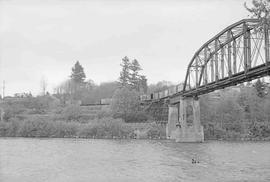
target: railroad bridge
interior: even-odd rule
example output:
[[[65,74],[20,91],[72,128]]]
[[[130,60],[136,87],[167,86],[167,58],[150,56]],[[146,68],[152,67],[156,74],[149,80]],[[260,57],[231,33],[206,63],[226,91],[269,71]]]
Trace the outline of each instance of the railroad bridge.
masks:
[[[154,115],[158,115],[160,120],[165,116],[169,117],[166,129],[167,138],[175,139],[178,142],[204,142],[204,137],[203,128],[200,121],[200,113],[199,96],[213,91],[256,79],[270,74],[269,43],[269,26],[266,20],[252,19],[244,19],[227,27],[200,47],[191,60],[188,66],[184,82],[161,92],[141,96],[142,103],[150,110],[152,108],[160,108],[151,110],[155,111]],[[187,118],[191,113],[193,122],[191,126],[187,122]],[[192,112],[188,112],[188,108],[192,108]]]

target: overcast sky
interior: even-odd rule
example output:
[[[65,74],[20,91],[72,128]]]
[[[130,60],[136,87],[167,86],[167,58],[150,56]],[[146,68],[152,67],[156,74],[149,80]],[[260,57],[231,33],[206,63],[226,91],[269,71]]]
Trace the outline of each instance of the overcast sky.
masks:
[[[154,83],[161,80],[167,80],[176,83],[183,81],[187,66],[196,50],[205,42],[223,29],[235,22],[248,17],[248,13],[243,6],[244,2],[251,2],[247,0],[144,0],[99,0],[94,1],[80,0],[32,0],[0,0],[0,71],[1,89],[3,79],[6,83],[6,95],[30,91],[34,94],[38,94],[41,90],[40,82],[43,77],[47,79],[49,92],[59,83],[68,78],[72,67],[78,59],[85,70],[87,79],[91,79],[98,83],[117,80],[119,76],[121,59],[126,56],[132,59],[137,58],[143,69],[142,73],[146,75],[149,83]]]

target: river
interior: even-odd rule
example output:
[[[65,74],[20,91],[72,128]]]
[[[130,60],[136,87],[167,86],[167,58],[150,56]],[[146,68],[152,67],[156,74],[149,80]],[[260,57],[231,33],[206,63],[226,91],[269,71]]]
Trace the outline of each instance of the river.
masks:
[[[234,142],[210,141],[203,143],[176,143],[172,141],[144,140],[121,140],[77,139],[39,139],[17,138],[0,138],[0,181],[3,182],[144,182],[205,181],[205,182],[216,181],[270,181],[270,142]],[[192,164],[192,158],[200,162],[196,164]]]

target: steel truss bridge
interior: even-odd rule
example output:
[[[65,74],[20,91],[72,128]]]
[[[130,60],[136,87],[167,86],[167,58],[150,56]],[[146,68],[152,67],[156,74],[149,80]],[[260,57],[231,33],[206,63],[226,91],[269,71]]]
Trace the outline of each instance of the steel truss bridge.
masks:
[[[159,101],[165,99],[170,99],[171,104],[179,102],[179,97],[193,97],[197,98],[200,95],[205,94],[220,89],[256,79],[270,74],[269,43],[269,25],[258,19],[244,19],[227,27],[211,39],[201,46],[192,58],[188,66],[184,83],[172,87],[166,90],[156,93],[141,96],[141,100],[146,102],[150,101],[151,102]]]

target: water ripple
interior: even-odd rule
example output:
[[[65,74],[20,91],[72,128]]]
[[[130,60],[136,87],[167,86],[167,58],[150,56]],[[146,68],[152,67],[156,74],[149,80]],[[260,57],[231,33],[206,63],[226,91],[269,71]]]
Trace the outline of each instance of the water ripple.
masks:
[[[183,143],[175,143],[171,141],[137,140],[96,140],[74,139],[36,139],[14,138],[0,138],[0,181],[3,182],[76,182],[87,182],[92,181],[103,182],[107,181],[114,182],[133,182],[144,181],[148,182],[201,181],[269,181],[270,177],[270,142],[206,142],[201,144]],[[191,164],[192,158],[198,160],[198,164]]]

